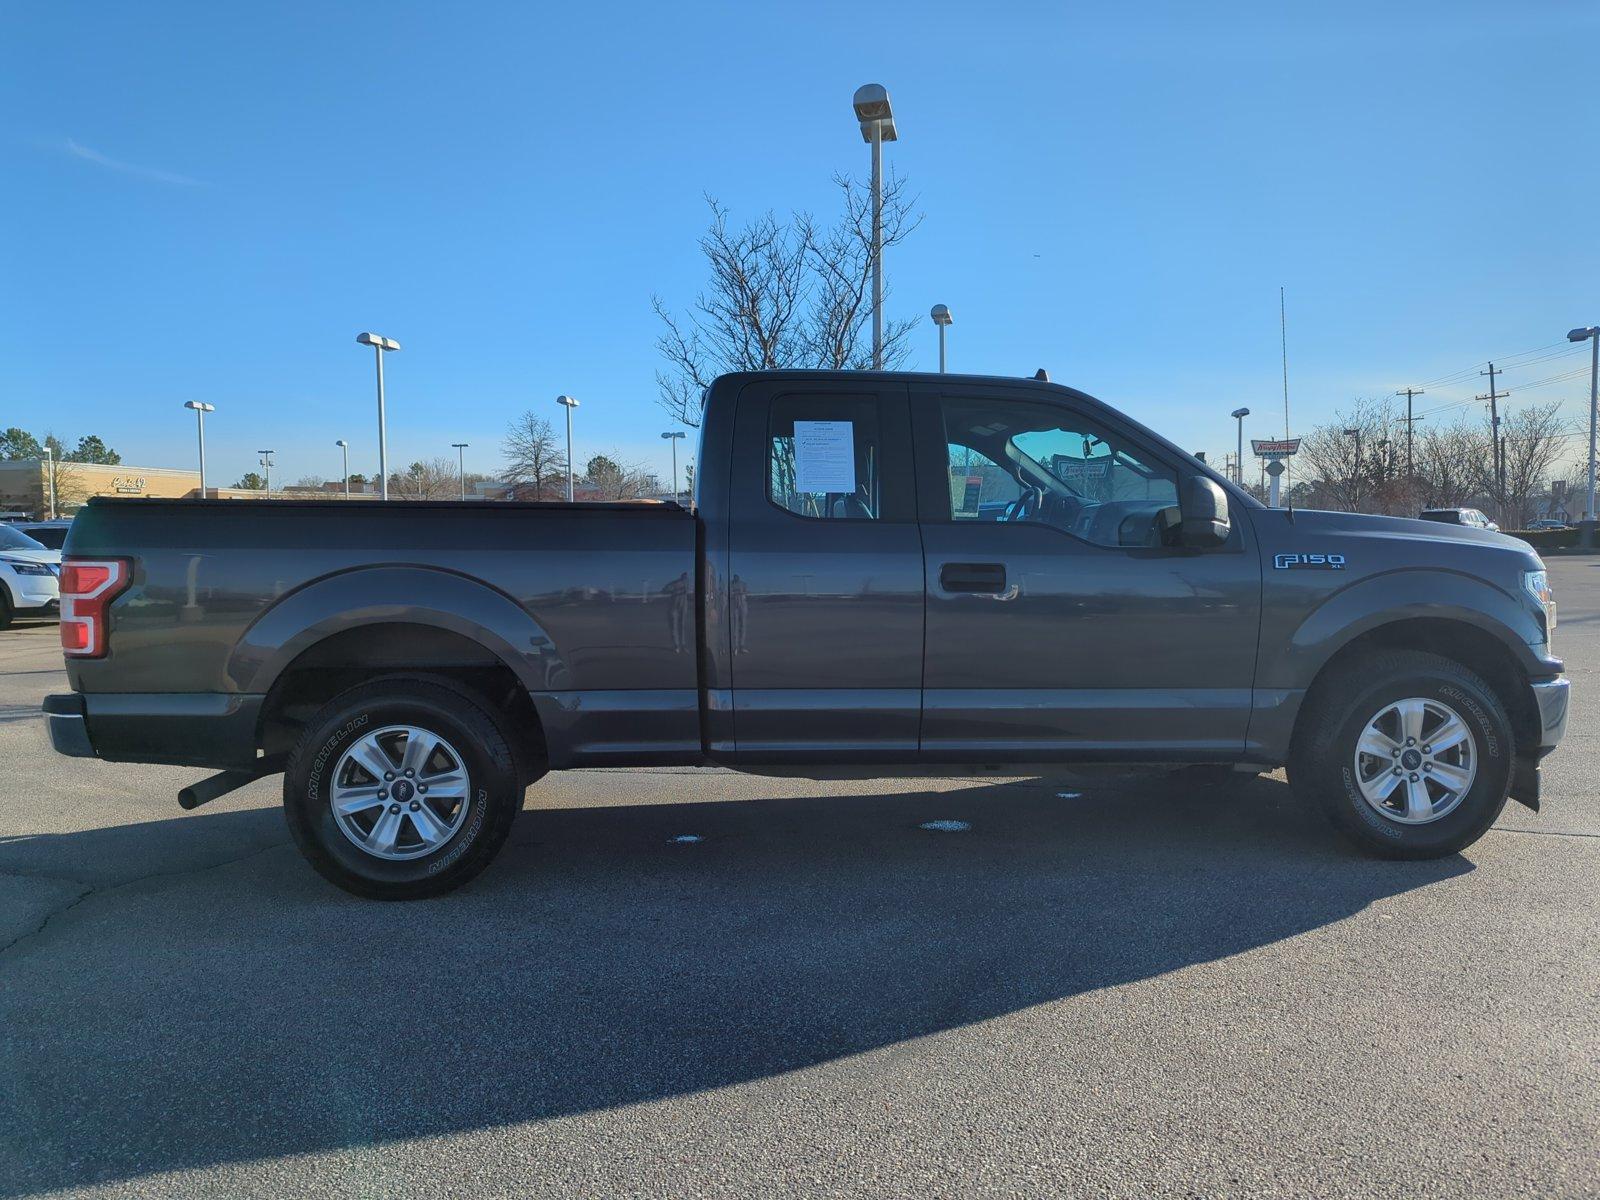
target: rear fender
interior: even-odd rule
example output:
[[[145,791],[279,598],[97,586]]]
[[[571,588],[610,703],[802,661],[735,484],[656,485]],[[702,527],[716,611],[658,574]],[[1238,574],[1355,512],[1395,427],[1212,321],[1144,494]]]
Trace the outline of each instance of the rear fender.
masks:
[[[234,647],[227,666],[228,677],[242,693],[267,693],[280,674],[303,652],[328,637],[359,626],[377,623],[401,623],[429,626],[460,634],[479,643],[505,663],[531,692],[569,687],[567,668],[552,640],[538,622],[511,598],[484,583],[453,572],[417,566],[381,566],[349,570],[315,580],[281,598],[252,623]]]

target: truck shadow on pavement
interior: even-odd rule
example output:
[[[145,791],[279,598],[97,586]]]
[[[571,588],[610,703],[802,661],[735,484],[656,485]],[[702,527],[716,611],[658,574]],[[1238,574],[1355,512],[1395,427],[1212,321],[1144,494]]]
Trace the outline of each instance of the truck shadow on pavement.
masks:
[[[467,890],[432,902],[387,905],[351,899],[315,877],[286,843],[219,866],[161,875],[91,895],[0,959],[0,1193],[9,1196],[189,1168],[500,1127],[741,1084],[1077,996],[1268,946],[1351,916],[1371,904],[1472,870],[1466,859],[1387,864],[1354,856],[1274,778],[1204,785],[1180,775],[1100,783],[978,784],[967,789],[698,803],[526,810],[502,859]],[[88,860],[140,855],[159,872],[170,821],[61,836]],[[280,814],[259,808],[175,818],[208,823],[207,844],[262,845]],[[970,822],[966,832],[928,832],[930,818]]]

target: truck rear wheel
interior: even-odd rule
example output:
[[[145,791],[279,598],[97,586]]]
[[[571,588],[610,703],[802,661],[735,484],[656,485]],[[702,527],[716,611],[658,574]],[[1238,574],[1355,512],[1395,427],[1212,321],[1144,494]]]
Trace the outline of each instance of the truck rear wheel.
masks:
[[[1411,650],[1374,653],[1336,668],[1336,674],[1320,682],[1301,715],[1290,763],[1290,779],[1297,792],[1315,800],[1337,829],[1364,851],[1382,857],[1406,859],[1436,858],[1458,852],[1478,840],[1494,823],[1506,803],[1514,749],[1513,734],[1503,705],[1486,682],[1463,665],[1438,655]]]
[[[345,890],[364,897],[395,900],[423,898],[451,891],[480,873],[502,848],[524,795],[513,752],[493,719],[468,695],[439,683],[389,679],[358,686],[334,698],[308,723],[287,764],[284,779],[285,818],[300,850],[319,873]]]

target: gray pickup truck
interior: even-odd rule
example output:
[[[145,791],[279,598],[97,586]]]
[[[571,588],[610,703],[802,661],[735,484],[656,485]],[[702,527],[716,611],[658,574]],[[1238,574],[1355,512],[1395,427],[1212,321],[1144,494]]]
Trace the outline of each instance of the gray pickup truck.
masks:
[[[1542,562],[1523,542],[1484,530],[1401,519],[1267,508],[1173,444],[1085,394],[1044,381],[899,373],[773,372],[723,376],[706,394],[694,511],[670,505],[95,500],[73,524],[62,577],[62,636],[72,690],[44,705],[55,748],[66,754],[221,769],[179,794],[189,808],[263,774],[283,771],[287,825],[315,869],[365,897],[408,898],[446,892],[484,869],[503,844],[527,786],[549,770],[605,765],[709,764],[806,777],[1048,772],[1081,763],[1210,764],[1254,773],[1287,764],[1295,789],[1367,852],[1404,859],[1452,854],[1482,836],[1510,797],[1537,808],[1540,760],[1562,736],[1569,692],[1550,640],[1556,614]]]

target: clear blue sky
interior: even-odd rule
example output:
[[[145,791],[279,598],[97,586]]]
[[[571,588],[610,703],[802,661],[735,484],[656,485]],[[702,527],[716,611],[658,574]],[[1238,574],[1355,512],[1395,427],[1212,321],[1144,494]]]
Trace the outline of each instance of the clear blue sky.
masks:
[[[557,418],[556,393],[578,395],[578,457],[615,446],[666,471],[650,293],[687,305],[704,276],[695,245],[709,192],[743,215],[802,208],[831,215],[830,173],[864,171],[867,156],[848,109],[856,85],[875,80],[890,88],[903,136],[888,156],[918,194],[926,223],[888,263],[892,316],[952,305],[952,368],[1023,375],[1042,365],[1198,449],[1232,447],[1231,407],[1253,407],[1248,433],[1281,431],[1277,287],[1288,287],[1291,391],[1298,428],[1344,403],[1560,340],[1570,326],[1600,322],[1596,75],[1600,7],[1592,3],[871,5],[10,3],[0,18],[1,191],[0,425],[102,436],[138,466],[193,463],[190,397],[218,405],[208,428],[213,478],[238,476],[273,445],[284,477],[338,474],[337,436],[351,439],[356,470],[376,462],[370,358],[352,339],[369,327],[405,343],[390,363],[390,456],[401,463],[470,441],[469,466],[493,470],[506,420],[529,406]],[[1565,357],[1507,377],[1514,403],[1563,398],[1581,412],[1584,380],[1517,388],[1584,363]],[[1475,378],[1430,390],[1422,409],[1472,396]],[[913,366],[935,365],[935,330],[924,318]]]

